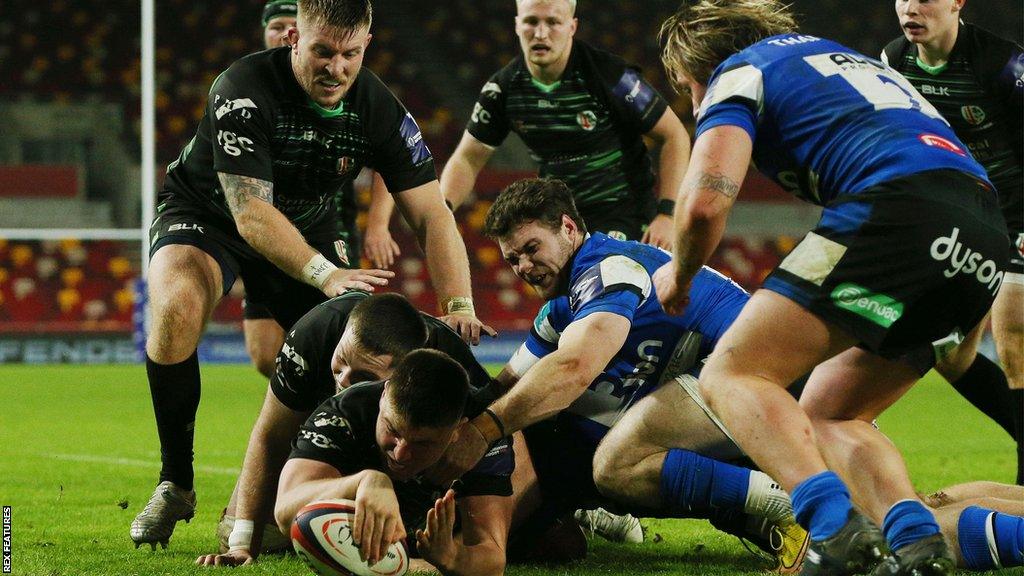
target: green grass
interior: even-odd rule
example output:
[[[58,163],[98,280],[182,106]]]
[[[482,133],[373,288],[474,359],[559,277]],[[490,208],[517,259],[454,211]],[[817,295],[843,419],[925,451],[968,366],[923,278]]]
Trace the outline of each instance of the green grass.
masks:
[[[191,524],[179,524],[168,550],[133,549],[127,528],[150,494],[158,472],[158,443],[143,367],[4,367],[0,394],[0,504],[13,506],[13,574],[40,575],[104,575],[209,574],[191,564],[196,556],[216,549],[215,523],[233,485],[246,442],[265,390],[265,384],[248,366],[204,367],[204,386],[196,433],[198,512]],[[951,388],[932,376],[922,383],[880,420],[881,427],[902,448],[918,488],[924,492],[967,480],[985,479],[1013,482],[1013,445],[1005,434],[956,395]],[[514,567],[507,573],[519,576],[605,574],[653,575],[676,574],[725,575],[758,573],[760,565],[732,538],[715,531],[702,521],[644,521],[660,541],[634,546],[593,543],[588,560],[566,568]],[[267,558],[245,573],[292,575],[308,573],[295,557]]]

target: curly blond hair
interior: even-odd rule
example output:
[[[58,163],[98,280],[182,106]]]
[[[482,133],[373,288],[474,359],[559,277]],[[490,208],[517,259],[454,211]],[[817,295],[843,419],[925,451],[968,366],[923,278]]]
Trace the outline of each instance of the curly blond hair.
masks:
[[[767,37],[796,31],[797,25],[788,5],[776,0],[685,0],[676,13],[663,23],[658,36],[662,49],[662,61],[668,77],[674,82],[680,73],[701,84],[706,84],[715,68],[728,57]]]

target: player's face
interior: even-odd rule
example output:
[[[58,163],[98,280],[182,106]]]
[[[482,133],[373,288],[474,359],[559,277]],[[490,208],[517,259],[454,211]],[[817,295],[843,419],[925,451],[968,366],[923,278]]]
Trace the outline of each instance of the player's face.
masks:
[[[293,47],[292,68],[298,82],[314,102],[325,108],[332,109],[344,98],[361,69],[366,48],[372,37],[367,26],[354,31],[335,27],[318,25],[314,23],[300,22],[297,28],[288,29],[288,40]]]
[[[390,377],[393,370],[391,355],[376,355],[368,351],[360,345],[353,333],[351,327],[346,327],[331,359],[331,367],[338,391],[360,382],[385,380]]]
[[[932,43],[958,27],[959,11],[963,4],[963,0],[896,0],[895,6],[902,30],[909,41],[920,44]]]
[[[379,415],[377,421],[375,435],[390,477],[400,481],[409,480],[437,462],[455,437],[455,432],[458,422],[453,426],[439,428],[410,426],[394,409],[386,385],[385,392],[381,398]]]
[[[564,0],[525,0],[517,4],[516,30],[524,56],[533,64],[544,67],[567,59],[572,38],[576,30],[577,22],[573,17],[570,3]]]
[[[675,78],[675,87],[682,93],[687,94],[691,97],[692,112],[695,119],[699,114],[700,106],[706,94],[707,86],[691,79],[686,73],[678,73]]]
[[[548,300],[558,297],[560,290],[565,286],[570,269],[568,265],[576,248],[581,240],[581,233],[571,218],[563,215],[562,226],[556,230],[535,221],[531,221],[520,225],[508,235],[498,240],[499,247],[505,260],[512,268],[515,274],[534,289],[541,298]]]
[[[289,16],[279,16],[270,20],[267,24],[264,30],[264,36],[265,48],[268,49],[289,45],[288,36],[288,30],[296,26],[296,21],[295,17]]]

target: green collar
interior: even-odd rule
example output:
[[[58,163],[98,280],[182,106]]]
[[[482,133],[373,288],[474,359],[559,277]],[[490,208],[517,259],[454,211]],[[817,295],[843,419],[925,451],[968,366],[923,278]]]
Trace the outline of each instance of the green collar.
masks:
[[[948,66],[949,62],[948,61],[940,65],[936,66],[930,66],[922,61],[919,57],[915,56],[915,61],[918,67],[927,73],[934,76],[939,74],[945,70]]]
[[[311,109],[312,109],[320,116],[324,118],[331,118],[340,116],[344,111],[344,100],[340,101],[337,107],[333,109],[327,109],[321,106],[307,96],[307,103]]]
[[[535,78],[531,76],[531,81],[533,85],[541,91],[546,93],[550,93],[559,87],[562,82],[560,79],[550,84],[545,84]]]

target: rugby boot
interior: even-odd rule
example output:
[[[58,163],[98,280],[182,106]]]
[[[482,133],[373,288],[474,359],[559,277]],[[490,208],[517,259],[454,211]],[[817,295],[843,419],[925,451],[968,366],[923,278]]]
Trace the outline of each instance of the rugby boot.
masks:
[[[833,536],[820,541],[811,540],[803,564],[801,576],[846,576],[867,573],[880,564],[882,569],[893,564],[893,559],[884,535],[879,528],[854,508],[851,508],[846,524]]]
[[[642,543],[644,539],[644,531],[639,519],[629,514],[621,515],[613,514],[603,508],[599,508],[592,510],[577,510],[574,515],[575,519],[589,536],[597,535],[611,542],[624,543]]]
[[[873,572],[871,576],[945,576],[955,574],[955,560],[944,538],[941,533],[937,533],[901,548],[895,555],[895,560],[892,567],[881,565]]]
[[[810,542],[810,537],[808,532],[796,522],[791,514],[787,519],[776,521],[754,517],[749,519],[746,539],[741,537],[741,541],[748,540],[767,554],[769,562],[773,564],[769,570],[781,574],[794,574],[800,570]]]
[[[194,490],[185,491],[170,481],[163,481],[158,485],[144,509],[136,516],[131,525],[130,535],[137,549],[144,543],[149,544],[154,551],[158,542],[166,549],[177,522],[183,519],[187,524],[195,514],[196,496]]]

